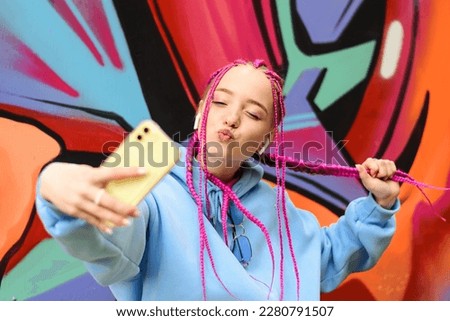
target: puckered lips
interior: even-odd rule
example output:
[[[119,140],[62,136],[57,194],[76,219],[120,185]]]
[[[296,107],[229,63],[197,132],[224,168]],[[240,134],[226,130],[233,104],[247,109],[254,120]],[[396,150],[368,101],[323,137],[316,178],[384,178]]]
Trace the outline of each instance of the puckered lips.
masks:
[[[222,129],[218,131],[218,136],[220,141],[223,142],[227,142],[234,139],[234,136],[232,132],[228,129]]]

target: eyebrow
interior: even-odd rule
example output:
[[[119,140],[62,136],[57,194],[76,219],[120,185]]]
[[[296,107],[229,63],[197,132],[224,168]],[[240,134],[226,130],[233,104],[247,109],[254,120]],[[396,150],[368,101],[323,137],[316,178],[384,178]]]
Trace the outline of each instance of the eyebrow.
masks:
[[[268,111],[266,107],[261,103],[253,99],[248,99],[247,102],[251,104],[253,104],[261,108],[268,114]],[[219,91],[227,93],[231,95],[235,94],[230,90],[226,88],[216,88],[216,91]]]

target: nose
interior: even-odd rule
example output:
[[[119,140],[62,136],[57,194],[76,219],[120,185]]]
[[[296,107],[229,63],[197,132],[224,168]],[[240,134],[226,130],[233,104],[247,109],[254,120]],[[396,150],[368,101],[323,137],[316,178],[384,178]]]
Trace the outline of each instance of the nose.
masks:
[[[240,121],[240,114],[238,110],[230,108],[229,111],[225,117],[225,124],[231,127],[231,128],[235,128],[239,127]]]
[[[231,112],[227,114],[225,118],[225,124],[233,128],[237,128],[239,126],[240,122],[240,116],[238,111],[229,111]]]

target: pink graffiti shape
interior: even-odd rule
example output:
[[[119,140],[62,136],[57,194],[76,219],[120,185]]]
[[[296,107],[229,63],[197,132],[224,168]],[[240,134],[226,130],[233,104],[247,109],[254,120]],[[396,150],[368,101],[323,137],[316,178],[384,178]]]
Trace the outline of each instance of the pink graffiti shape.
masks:
[[[55,9],[59,14],[67,23],[83,42],[87,47],[93,55],[100,65],[104,66],[104,63],[100,53],[99,52],[85,30],[71,10],[69,6],[67,5],[66,0],[52,0],[51,3]]]
[[[123,69],[123,65],[118,52],[115,44],[114,39],[109,26],[107,17],[103,7],[102,1],[80,0],[73,0],[73,2],[77,7],[87,22],[101,44],[104,49],[107,53],[111,61],[115,67],[119,69]]]
[[[49,86],[58,90],[72,97],[79,97],[79,93],[58,76],[40,57],[21,41],[13,36],[7,37],[19,54],[14,63],[14,68],[18,71]]]

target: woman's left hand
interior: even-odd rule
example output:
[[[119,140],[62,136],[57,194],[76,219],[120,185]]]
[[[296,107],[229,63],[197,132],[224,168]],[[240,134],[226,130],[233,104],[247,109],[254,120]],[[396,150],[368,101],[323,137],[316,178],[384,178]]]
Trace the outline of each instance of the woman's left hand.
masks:
[[[374,197],[377,203],[384,208],[389,209],[393,206],[399,194],[400,188],[399,183],[391,180],[391,178],[394,174],[396,170],[396,166],[395,163],[389,160],[381,159],[368,158],[361,164],[357,164],[356,167],[358,169],[360,178],[364,186]]]

